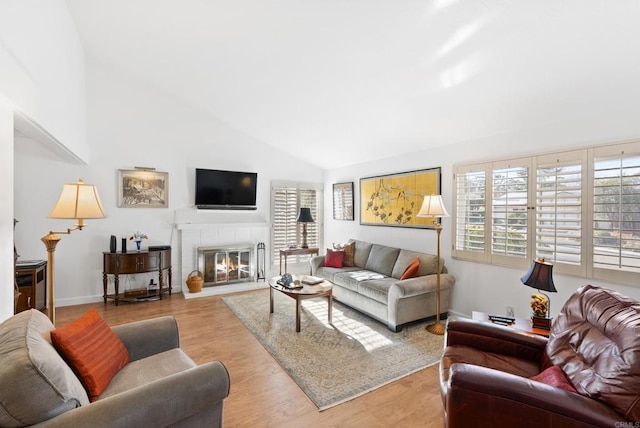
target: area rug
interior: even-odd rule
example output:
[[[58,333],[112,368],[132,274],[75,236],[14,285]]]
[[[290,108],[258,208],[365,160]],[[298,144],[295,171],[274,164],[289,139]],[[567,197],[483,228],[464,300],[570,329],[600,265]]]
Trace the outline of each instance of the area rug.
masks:
[[[274,314],[269,314],[269,290],[260,291],[223,297],[223,300],[321,411],[359,396],[438,362],[443,348],[443,337],[430,334],[425,329],[426,323],[418,323],[407,326],[399,333],[393,333],[384,325],[334,300],[333,305],[333,324],[329,324],[327,318],[327,297],[302,301],[301,332],[295,333],[295,301],[279,292],[275,293]]]

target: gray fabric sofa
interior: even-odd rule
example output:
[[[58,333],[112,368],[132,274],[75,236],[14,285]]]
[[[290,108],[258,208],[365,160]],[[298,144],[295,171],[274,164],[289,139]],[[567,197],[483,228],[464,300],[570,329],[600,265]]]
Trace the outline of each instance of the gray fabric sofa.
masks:
[[[46,427],[222,427],[223,399],[228,396],[230,383],[227,370],[221,362],[211,362],[198,366],[180,349],[177,323],[173,317],[162,317],[118,326],[111,328],[121,340],[129,353],[130,362],[117,373],[101,396],[91,404],[81,383],[50,342],[50,332],[54,327],[45,315],[35,309],[19,313],[0,324],[0,427],[39,426]]]
[[[333,297],[338,300],[386,324],[391,331],[398,332],[407,323],[436,315],[436,256],[352,239],[348,242],[355,242],[354,266],[337,267],[324,267],[325,256],[315,256],[310,261],[312,275],[324,278],[334,284]],[[456,279],[447,271],[441,258],[441,315],[445,318],[449,307],[450,290]],[[421,261],[418,276],[403,280],[399,280],[406,268],[416,257]]]

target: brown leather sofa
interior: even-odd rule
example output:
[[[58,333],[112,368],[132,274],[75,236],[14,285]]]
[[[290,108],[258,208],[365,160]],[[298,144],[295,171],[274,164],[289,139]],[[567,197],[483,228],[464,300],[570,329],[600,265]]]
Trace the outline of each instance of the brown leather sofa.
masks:
[[[446,427],[591,427],[615,427],[640,426],[640,303],[609,289],[587,285],[577,290],[567,301],[553,324],[548,338],[498,325],[466,319],[450,319],[447,325],[445,347],[440,366],[440,378]],[[569,386],[575,388],[575,392],[529,378],[553,371],[559,372]]]

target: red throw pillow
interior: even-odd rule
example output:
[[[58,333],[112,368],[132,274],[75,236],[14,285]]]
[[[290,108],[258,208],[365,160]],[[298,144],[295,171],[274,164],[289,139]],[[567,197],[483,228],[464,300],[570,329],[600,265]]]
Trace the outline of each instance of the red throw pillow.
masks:
[[[327,249],[326,252],[324,264],[325,267],[329,267],[342,268],[343,264],[344,256],[344,251],[334,251],[330,249]]]
[[[540,382],[556,387],[564,389],[568,391],[576,393],[577,391],[570,382],[566,375],[560,367],[556,366],[550,366],[542,372],[537,375],[531,377],[530,379],[536,381]]]
[[[119,370],[129,362],[129,354],[121,340],[110,328],[94,308],[81,318],[64,327],[51,330],[51,340],[54,346],[76,374],[87,391],[91,402],[95,401],[102,393]]]
[[[419,271],[420,266],[420,262],[418,258],[415,258],[407,267],[403,273],[400,279],[402,280],[410,278],[416,277]]]

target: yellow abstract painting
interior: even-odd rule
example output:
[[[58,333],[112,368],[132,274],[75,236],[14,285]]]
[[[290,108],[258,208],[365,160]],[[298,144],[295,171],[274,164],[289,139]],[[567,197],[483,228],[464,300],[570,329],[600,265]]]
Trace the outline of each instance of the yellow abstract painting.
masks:
[[[440,194],[440,168],[427,169],[360,179],[360,223],[364,225],[377,225],[422,228],[433,228],[436,224],[436,218],[416,217],[425,196]]]

